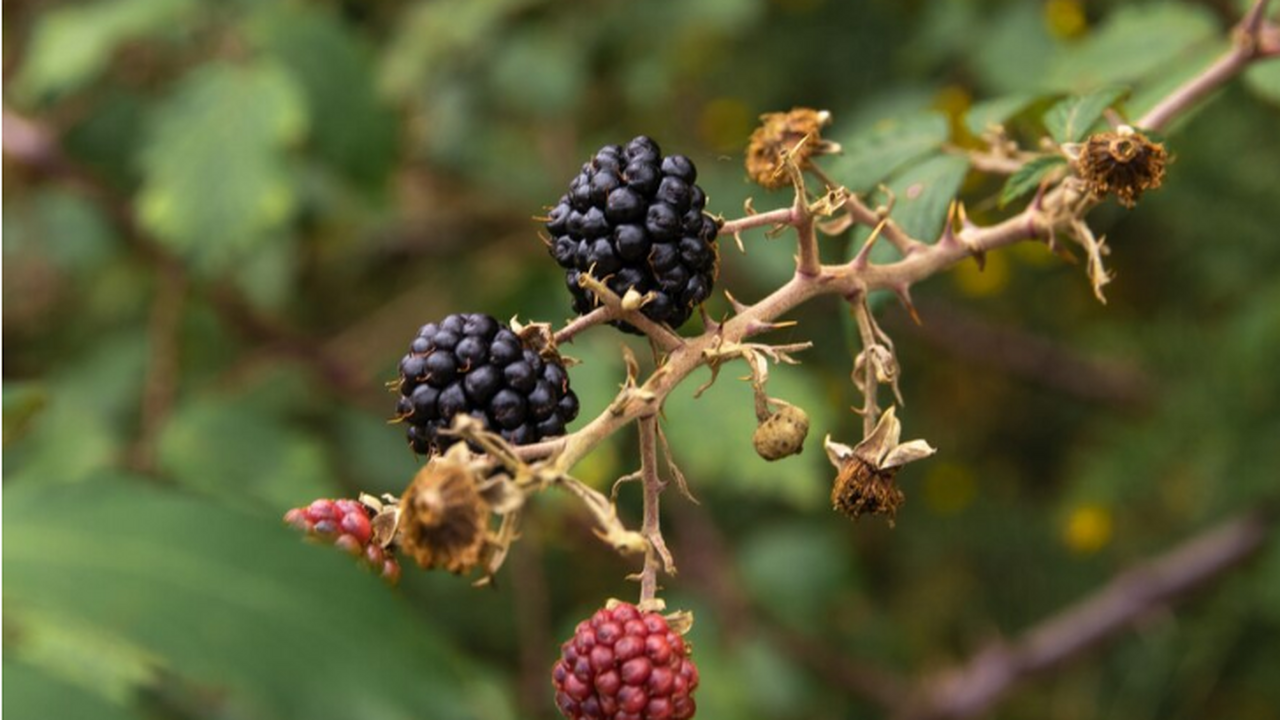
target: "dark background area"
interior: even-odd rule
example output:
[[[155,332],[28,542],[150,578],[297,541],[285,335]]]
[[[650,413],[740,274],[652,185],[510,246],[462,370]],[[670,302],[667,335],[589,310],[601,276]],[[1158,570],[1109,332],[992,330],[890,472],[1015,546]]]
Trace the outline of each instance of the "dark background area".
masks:
[[[224,2],[169,0],[12,1],[4,3],[4,674],[13,717],[286,718],[553,718],[548,668],[573,625],[611,597],[634,599],[636,562],[619,558],[593,536],[589,516],[566,495],[539,496],[495,591],[407,566],[400,588],[388,589],[337,552],[301,542],[278,518],[315,498],[401,491],[419,466],[390,418],[395,399],[383,386],[419,325],[459,311],[563,324],[570,300],[534,222],[597,147],[644,133],[696,161],[710,210],[730,218],[791,201],[746,183],[741,155],[759,113],[810,105],[835,114],[829,137],[855,149],[929,117],[943,117],[949,146],[980,147],[965,119],[974,103],[1017,95],[1026,102],[1007,124],[1028,149],[1038,148],[1041,115],[1058,97],[1114,85],[1128,89],[1119,109],[1131,119],[1222,51],[1241,3],[952,0],[947,2],[797,0]],[[1112,250],[1108,305],[1095,301],[1083,270],[1030,243],[963,264],[914,288],[924,326],[887,301],[877,310],[903,361],[904,437],[928,439],[940,452],[898,475],[908,499],[892,530],[876,517],[854,523],[829,509],[824,434],[853,445],[860,433],[847,312],[831,298],[802,307],[776,341],[815,341],[801,366],[774,369],[771,393],[807,409],[814,427],[803,455],[770,465],[751,452],[752,396],[732,366],[704,398],[691,399],[703,370],[669,399],[664,426],[701,505],[667,494],[663,519],[681,574],[665,581],[668,605],[695,611],[700,719],[871,717],[881,712],[829,672],[849,661],[913,677],[959,662],[996,637],[1014,635],[1135,563],[1238,511],[1276,499],[1280,449],[1280,241],[1280,61],[1253,69],[1168,131],[1168,182],[1129,212],[1109,202],[1089,217]],[[1280,699],[1280,548],[1171,611],[1156,612],[1113,644],[1010,696],[995,718],[1274,718]],[[567,346],[584,421],[605,408],[623,378],[620,344],[648,348],[601,327]],[[724,239],[719,287],[750,303],[791,276],[793,244],[752,232],[744,256]],[[618,433],[574,470],[598,489],[636,468],[634,433]],[[824,166],[857,192],[900,181],[945,152],[934,144],[890,173],[868,174],[852,153]],[[1001,180],[959,168],[952,176],[975,221],[998,220]],[[625,522],[639,524],[639,493],[628,487],[620,503]],[[822,240],[824,261],[847,257],[848,237]],[[730,311],[720,292],[707,305],[713,316]]]

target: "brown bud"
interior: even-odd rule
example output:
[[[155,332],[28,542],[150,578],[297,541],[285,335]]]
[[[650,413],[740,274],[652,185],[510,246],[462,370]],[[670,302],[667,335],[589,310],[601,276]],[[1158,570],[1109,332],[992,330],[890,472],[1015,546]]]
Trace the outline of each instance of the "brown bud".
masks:
[[[809,429],[809,418],[801,408],[791,405],[783,405],[780,410],[770,415],[759,424],[753,435],[753,443],[756,451],[764,460],[773,461],[800,453]]]
[[[761,116],[761,125],[752,133],[746,153],[746,167],[748,178],[769,190],[789,185],[790,179],[785,171],[785,160],[788,156],[802,169],[808,166],[811,156],[839,152],[839,145],[821,139],[821,129],[831,121],[830,113],[806,108],[796,108],[786,113],[769,113]]]
[[[1162,143],[1153,142],[1140,132],[1125,126],[1116,131],[1100,133],[1090,136],[1083,145],[1076,163],[1078,172],[1092,196],[1100,200],[1112,192],[1125,208],[1132,208],[1144,191],[1158,188],[1163,182],[1167,160],[1167,153]]]
[[[401,499],[398,542],[400,548],[422,567],[428,569],[438,567],[460,574],[468,572],[479,562],[488,537],[489,507],[480,494],[477,474],[460,454],[450,453],[434,458],[420,470]]]

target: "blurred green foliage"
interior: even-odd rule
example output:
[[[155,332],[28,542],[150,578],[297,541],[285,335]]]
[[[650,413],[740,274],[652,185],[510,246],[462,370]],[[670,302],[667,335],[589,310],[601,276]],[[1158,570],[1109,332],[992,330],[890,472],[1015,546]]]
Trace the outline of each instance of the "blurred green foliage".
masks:
[[[305,544],[278,523],[282,511],[317,497],[400,491],[415,470],[382,387],[417,325],[456,310],[561,322],[569,304],[533,222],[593,148],[644,133],[695,159],[713,211],[735,217],[751,195],[758,210],[790,202],[745,184],[740,154],[758,113],[803,105],[831,109],[844,154],[824,166],[835,179],[887,201],[909,232],[935,238],[957,191],[978,223],[1002,218],[1000,201],[1032,190],[1039,175],[1010,183],[974,172],[949,146],[971,147],[996,122],[1034,151],[1043,135],[1075,141],[1097,125],[1108,106],[1133,119],[1224,49],[1239,2],[697,0],[636,3],[515,0],[197,2],[193,0],[10,1],[4,4],[5,108],[58,140],[66,165],[8,152],[15,135],[6,116],[4,214],[4,621],[6,708],[14,717],[457,718],[552,717],[545,669],[574,623],[609,596],[632,597],[631,566],[600,546],[578,506],[558,496],[537,499],[528,534],[491,592],[408,568],[401,588],[389,591],[338,553]],[[909,500],[892,531],[875,521],[853,524],[824,508],[830,474],[820,437],[857,440],[846,314],[833,300],[803,308],[779,342],[816,341],[802,366],[775,369],[772,392],[809,410],[814,429],[805,454],[769,465],[750,452],[751,394],[731,368],[697,401],[698,374],[667,403],[665,430],[702,506],[668,494],[668,535],[683,573],[668,581],[670,604],[695,610],[700,718],[871,716],[875,708],[826,681],[779,639],[795,634],[848,657],[911,674],[965,657],[994,632],[1012,634],[1088,592],[1120,569],[1239,509],[1278,498],[1280,384],[1270,362],[1280,354],[1280,204],[1280,62],[1259,66],[1169,130],[1169,179],[1130,213],[1108,204],[1090,216],[1113,250],[1109,305],[1096,304],[1081,271],[1030,245],[990,256],[984,273],[969,262],[914,289],[927,323],[920,332],[889,302],[879,307],[904,363],[905,431],[939,446],[940,455],[901,474]],[[1280,547],[1177,614],[1159,617],[1108,651],[1015,693],[998,717],[1270,717],[1280,704]],[[930,307],[1042,339],[1135,381],[1127,398],[1071,394],[1048,366],[1028,375],[929,332]],[[622,378],[619,344],[636,342],[599,328],[569,346],[585,420],[605,408]],[[721,285],[750,302],[791,275],[792,246],[750,233],[745,256],[723,241]],[[600,488],[634,468],[634,440],[624,433],[582,462],[576,473]],[[844,258],[855,244],[843,237],[823,246],[828,262]],[[625,487],[620,510],[634,523],[640,501]]]

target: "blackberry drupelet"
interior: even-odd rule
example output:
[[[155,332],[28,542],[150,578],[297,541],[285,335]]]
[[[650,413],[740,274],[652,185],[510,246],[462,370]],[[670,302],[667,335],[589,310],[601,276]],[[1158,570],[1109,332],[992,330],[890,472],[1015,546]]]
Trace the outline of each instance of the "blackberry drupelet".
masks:
[[[414,452],[428,456],[441,451],[454,441],[439,431],[449,428],[457,414],[469,414],[513,444],[522,445],[565,434],[565,426],[577,416],[579,406],[563,363],[554,353],[545,357],[494,318],[484,314],[451,314],[439,323],[424,324],[400,363],[399,396],[395,416],[406,423],[408,443]]]
[[[652,320],[678,328],[711,293],[718,270],[717,222],[703,212],[707,196],[695,182],[697,174],[694,164],[684,155],[663,156],[656,142],[642,135],[624,146],[606,145],[585,165],[549,214],[544,228],[550,233],[549,253],[565,271],[566,283],[573,297],[573,310],[580,315],[591,311],[597,302],[592,293],[578,284],[582,274],[588,272],[620,296],[633,288],[641,294],[653,293],[641,312]],[[629,324],[617,321],[614,325],[628,332],[638,332]]]

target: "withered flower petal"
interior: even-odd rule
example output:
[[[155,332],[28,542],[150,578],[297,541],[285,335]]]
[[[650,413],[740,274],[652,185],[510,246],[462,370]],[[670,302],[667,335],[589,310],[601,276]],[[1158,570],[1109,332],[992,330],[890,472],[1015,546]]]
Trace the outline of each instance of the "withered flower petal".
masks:
[[[477,473],[468,461],[469,455],[463,444],[458,444],[444,455],[434,458],[418,472],[401,499],[398,541],[399,547],[425,569],[438,567],[460,574],[468,572],[479,562],[488,537],[490,508],[481,495]]]
[[[891,525],[897,510],[905,500],[905,495],[895,483],[896,472],[903,465],[932,455],[937,451],[924,440],[914,440],[900,444],[901,426],[892,407],[884,412],[870,434],[854,447],[831,441],[829,435],[823,443],[829,458],[838,471],[831,493],[832,504],[835,509],[855,519],[864,514],[886,515]]]
[[[761,116],[761,125],[753,132],[748,145],[745,164],[749,179],[767,189],[776,189],[787,185],[791,182],[784,168],[788,156],[802,169],[809,166],[811,156],[839,152],[839,144],[821,139],[821,129],[831,121],[831,113],[807,108],[796,108],[787,113],[769,113]]]
[[[1116,195],[1119,202],[1127,208],[1132,208],[1144,191],[1158,188],[1162,184],[1168,157],[1163,144],[1154,142],[1141,133],[1128,126],[1121,126],[1117,131],[1098,133],[1089,137],[1081,147],[1076,162],[1078,172],[1091,196],[1101,199],[1112,193]]]

